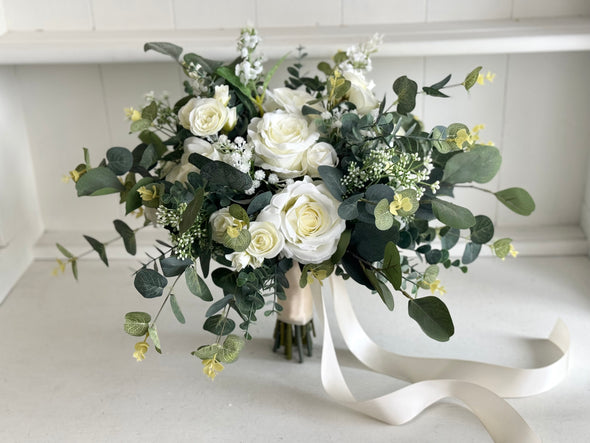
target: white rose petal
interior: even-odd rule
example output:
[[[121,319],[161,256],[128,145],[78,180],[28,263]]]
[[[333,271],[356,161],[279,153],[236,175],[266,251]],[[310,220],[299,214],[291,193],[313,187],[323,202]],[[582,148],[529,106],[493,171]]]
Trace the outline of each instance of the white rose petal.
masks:
[[[250,223],[249,231],[251,234],[251,241],[246,251],[247,252],[254,257],[263,259],[276,257],[284,248],[284,240],[283,236],[272,223],[264,221],[255,221]]]
[[[323,165],[328,166],[336,166],[338,161],[337,153],[331,145],[325,142],[321,142],[313,145],[306,151],[302,159],[302,165],[307,175],[316,178],[320,177],[318,170],[318,167]]]
[[[303,90],[295,90],[286,87],[282,88],[277,88],[267,92],[267,94],[278,106],[280,108],[292,114],[301,114],[303,106],[309,102],[315,100],[315,97]],[[309,106],[321,112],[323,109],[319,103],[314,104]]]
[[[275,172],[281,178],[289,178],[303,176],[302,160],[304,152],[318,139],[319,134],[312,129],[305,118],[301,115],[289,113],[279,110],[274,112],[265,113],[262,118],[254,118],[249,125],[248,134],[257,156],[256,165]]]
[[[200,98],[196,100],[193,110],[189,114],[190,131],[195,135],[200,136],[206,136],[218,133],[224,126],[228,119],[228,108],[219,101],[213,98]]]
[[[197,98],[192,98],[182,107],[181,107],[178,113],[179,123],[186,129],[190,129],[190,122],[189,117],[191,112],[194,108],[197,101]]]
[[[227,106],[229,102],[230,98],[229,93],[229,87],[226,85],[217,85],[219,86],[215,86],[215,89],[214,98],[220,102],[223,106]]]
[[[225,207],[213,213],[210,217],[210,223],[212,227],[212,239],[217,242],[222,243],[226,232],[229,227],[236,226],[236,220],[229,212],[229,208]]]
[[[220,160],[220,156],[219,152],[215,149],[213,145],[205,140],[197,137],[188,137],[184,143],[184,147],[185,153],[191,154],[192,153],[197,153],[206,157],[212,160]]]
[[[166,175],[165,179],[172,183],[179,181],[186,184],[188,178],[188,174],[192,172],[199,172],[198,168],[189,162],[188,159],[191,153],[184,153],[181,158],[181,163],[177,165]]]
[[[297,181],[285,187],[283,191],[273,196],[269,205],[262,210],[256,221],[267,221],[273,223],[284,236],[285,242],[283,252],[287,257],[291,257],[301,263],[320,263],[332,256],[336,249],[340,237],[346,226],[345,221],[339,217],[337,211],[339,203],[331,195],[323,183],[318,185],[314,184],[310,177],[306,177],[301,181]]]
[[[379,102],[371,90],[374,88],[373,82],[368,82],[361,73],[349,71],[345,71],[343,74],[344,78],[351,82],[351,87],[348,93],[348,100],[355,105],[359,114],[366,114],[379,106]]]

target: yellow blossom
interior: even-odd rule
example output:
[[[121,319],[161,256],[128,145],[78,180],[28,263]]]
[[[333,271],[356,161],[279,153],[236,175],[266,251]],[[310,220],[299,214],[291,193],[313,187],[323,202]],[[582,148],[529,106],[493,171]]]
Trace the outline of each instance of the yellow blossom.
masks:
[[[52,274],[53,276],[57,276],[60,272],[63,273],[65,272],[66,265],[67,263],[60,259],[56,259],[58,266],[52,270]]]
[[[151,190],[149,189],[145,186],[140,187],[137,191],[140,195],[143,201],[150,201],[159,198],[157,186],[153,185],[152,184]]]
[[[80,178],[83,175],[87,172],[85,167],[81,164],[79,167],[69,172],[69,175],[74,182],[77,182]]]
[[[389,210],[393,215],[397,216],[400,209],[406,212],[412,210],[412,205],[411,200],[407,197],[402,198],[401,194],[396,194],[393,201],[390,203]]]
[[[519,252],[515,250],[514,246],[511,244],[510,243],[510,248],[509,253],[512,257],[516,258],[519,253]]]
[[[143,216],[144,214],[144,210],[143,206],[141,206],[136,210],[131,212],[131,214],[135,215],[136,218],[139,218]]]
[[[135,352],[133,353],[133,357],[139,362],[143,361],[145,358],[145,354],[148,350],[149,346],[145,340],[144,341],[136,343],[135,346]]]
[[[433,295],[437,290],[441,295],[443,295],[447,292],[444,287],[440,285],[441,281],[437,279],[432,283],[430,283],[430,290]]]
[[[134,122],[140,120],[142,117],[141,112],[131,107],[127,108],[124,108],[125,116],[129,119]]]
[[[63,176],[62,174],[61,181],[64,183],[68,183],[71,177],[69,176],[71,175],[64,174]]]
[[[465,129],[459,129],[461,130],[457,131],[456,135],[453,140],[457,146],[458,147],[462,149],[464,143],[467,142],[471,145],[472,141],[471,136],[469,135]]]
[[[484,77],[484,75],[480,73],[478,76],[477,81],[478,84],[483,85],[484,85],[486,80],[490,83],[492,83],[494,81],[496,74],[489,71],[488,71]]]
[[[246,225],[247,224],[243,221],[238,219],[234,219],[234,221],[233,225],[228,226],[226,230],[227,234],[232,238],[237,238],[241,231]]]
[[[216,354],[210,359],[206,359],[202,361],[204,374],[206,375],[213,381],[218,373],[222,371],[224,367],[216,358]]]

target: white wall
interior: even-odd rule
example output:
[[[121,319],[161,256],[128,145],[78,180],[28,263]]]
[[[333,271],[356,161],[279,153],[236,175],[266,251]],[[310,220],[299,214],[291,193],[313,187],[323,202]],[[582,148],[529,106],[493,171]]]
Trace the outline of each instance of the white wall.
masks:
[[[0,88],[2,98],[0,102],[0,132],[1,136],[0,151],[0,302],[30,264],[33,258],[32,248],[43,231],[38,202],[36,177],[32,165],[26,126],[19,93],[19,87],[14,67],[0,67]]]
[[[590,15],[590,2],[585,0],[448,0],[297,0],[226,0],[217,2],[189,0],[63,0],[56,1],[38,0],[3,0],[8,30],[18,31],[45,30],[101,30],[238,28],[249,22],[261,27],[370,24],[383,23],[406,23],[475,20],[483,20]]]

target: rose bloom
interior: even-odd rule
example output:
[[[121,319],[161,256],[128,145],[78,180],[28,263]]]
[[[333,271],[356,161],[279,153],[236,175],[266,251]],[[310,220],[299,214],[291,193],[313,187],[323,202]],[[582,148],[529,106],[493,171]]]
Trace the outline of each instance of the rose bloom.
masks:
[[[248,135],[257,155],[256,164],[264,169],[273,171],[281,178],[292,178],[304,175],[302,161],[304,152],[319,138],[319,134],[311,127],[303,115],[288,113],[281,110],[265,113],[263,117],[252,119],[248,129]]]
[[[283,254],[287,257],[292,258],[303,264],[312,263],[320,263],[331,257],[336,250],[339,239],[346,226],[344,220],[339,217],[337,211],[339,203],[331,195],[323,183],[315,185],[310,177],[306,176],[302,181],[297,181],[287,186],[279,193],[272,197],[269,205],[262,210],[257,219],[259,221],[267,221],[273,223],[283,235],[285,239]]]
[[[271,222],[258,221],[250,223],[249,231],[251,235],[251,242],[245,251],[241,252],[235,252],[226,256],[227,259],[232,261],[233,266],[239,271],[246,266],[257,268],[261,266],[265,258],[271,258],[275,257],[283,250],[284,244],[284,239],[281,233],[277,231],[276,227]]]
[[[181,162],[170,170],[166,176],[166,180],[172,183],[178,181],[185,183],[190,172],[199,172],[198,168],[189,162],[189,156],[193,153],[198,153],[212,160],[219,160],[220,158],[219,154],[210,143],[197,137],[188,137],[184,143],[184,153],[181,158]]]
[[[234,127],[237,121],[237,116],[236,109],[227,107],[230,99],[229,94],[229,89],[227,85],[215,86],[215,94],[213,98],[192,98],[179,110],[178,115],[180,124],[185,128],[190,130],[194,135],[201,136],[206,136],[215,134],[224,129],[228,131]]]
[[[315,100],[315,97],[314,97],[305,91],[299,89],[295,90],[284,87],[282,88],[277,88],[267,92],[267,95],[272,99],[271,108],[272,108],[272,104],[276,104],[279,108],[293,114],[301,114],[303,106],[309,102]],[[309,106],[321,112],[324,110],[319,102]],[[273,110],[275,109],[268,109]]]
[[[302,159],[302,165],[307,175],[316,178],[321,177],[318,171],[318,167],[323,165],[328,166],[336,166],[338,162],[337,154],[333,147],[329,144],[324,142],[320,142],[313,145],[307,150],[305,152]]]
[[[229,207],[225,207],[213,213],[210,217],[210,223],[212,227],[212,239],[219,243],[223,243],[224,236],[226,232],[229,227],[237,227],[238,224],[236,219],[229,213]]]
[[[379,102],[372,91],[374,85],[373,81],[367,82],[362,73],[360,73],[349,71],[345,71],[343,74],[344,78],[351,82],[351,87],[347,94],[348,96],[348,100],[355,105],[359,114],[366,114],[379,106]]]

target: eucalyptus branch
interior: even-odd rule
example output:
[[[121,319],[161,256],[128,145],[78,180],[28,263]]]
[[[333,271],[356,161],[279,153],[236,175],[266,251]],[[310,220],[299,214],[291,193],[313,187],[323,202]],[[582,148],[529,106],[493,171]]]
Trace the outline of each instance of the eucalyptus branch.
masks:
[[[466,188],[471,188],[488,193],[496,195],[494,194],[496,193],[487,189],[472,185],[464,185],[456,184],[455,187]]]
[[[161,306],[153,320],[151,324],[152,326],[153,327],[162,311],[164,306],[167,302],[171,294],[173,289],[180,278],[184,273],[178,275],[169,289],[167,294]]]

